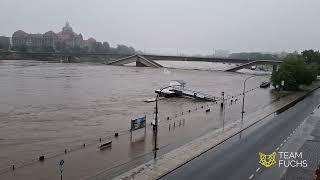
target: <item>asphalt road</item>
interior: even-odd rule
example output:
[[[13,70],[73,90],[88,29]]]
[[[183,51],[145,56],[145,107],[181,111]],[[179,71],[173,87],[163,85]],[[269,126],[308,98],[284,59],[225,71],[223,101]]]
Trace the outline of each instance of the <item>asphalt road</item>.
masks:
[[[320,102],[320,90],[317,90],[309,96],[304,99],[288,110],[276,116],[271,118],[265,122],[250,129],[239,140],[239,137],[235,137],[222,145],[209,151],[197,158],[160,179],[179,180],[191,179],[203,180],[208,179],[213,180],[231,180],[254,179],[252,173],[258,171],[263,171],[263,167],[256,169],[259,167],[259,160],[258,153],[263,152],[267,154],[272,152],[279,147],[290,134],[315,109]]]

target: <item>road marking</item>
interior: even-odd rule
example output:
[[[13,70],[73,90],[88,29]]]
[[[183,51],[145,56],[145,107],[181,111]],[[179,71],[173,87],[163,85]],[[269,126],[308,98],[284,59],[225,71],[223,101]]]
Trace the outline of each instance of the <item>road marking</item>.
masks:
[[[276,150],[277,152],[279,149],[279,147],[277,147]]]
[[[256,169],[256,171],[257,173],[260,169],[260,167]]]
[[[248,178],[251,179],[254,177],[254,174],[250,174],[252,175]]]

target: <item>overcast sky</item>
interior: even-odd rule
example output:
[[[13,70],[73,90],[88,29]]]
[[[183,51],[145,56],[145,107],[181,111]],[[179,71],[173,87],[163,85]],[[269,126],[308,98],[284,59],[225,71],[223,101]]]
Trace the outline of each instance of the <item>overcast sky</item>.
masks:
[[[113,47],[117,44],[126,44],[143,51],[157,53],[184,53],[188,54],[203,53],[212,53],[213,49],[223,49],[235,52],[244,51],[288,51],[308,49],[319,49],[320,37],[320,25],[319,21],[320,15],[320,0],[314,0],[156,0],[49,0],[1,0],[0,20],[1,24],[0,35],[11,36],[13,32],[20,29],[30,33],[43,33],[49,30],[59,32],[67,19],[76,33],[82,33],[85,39],[92,37],[100,41],[108,41]]]

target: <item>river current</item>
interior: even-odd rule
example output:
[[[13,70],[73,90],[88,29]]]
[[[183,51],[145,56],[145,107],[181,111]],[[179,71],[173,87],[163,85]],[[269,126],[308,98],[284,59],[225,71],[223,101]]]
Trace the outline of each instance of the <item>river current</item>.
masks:
[[[110,135],[115,132],[127,131],[130,127],[130,120],[146,115],[148,124],[153,119],[154,103],[147,103],[142,101],[155,96],[154,90],[168,85],[171,80],[183,80],[187,82],[187,88],[196,90],[219,97],[223,90],[227,96],[239,95],[242,91],[243,80],[250,75],[237,73],[228,73],[220,71],[162,68],[158,69],[143,67],[109,66],[98,64],[68,64],[26,60],[1,60],[0,65],[0,168],[8,167],[12,163],[21,162],[36,157],[40,154],[49,154],[80,143],[93,141],[102,136]],[[171,99],[164,99],[159,102],[160,121],[164,121],[167,116],[173,116],[184,111],[189,108],[204,103],[190,99],[173,98]],[[246,108],[252,110],[271,101],[272,97],[269,90],[255,89],[247,99]],[[258,87],[263,78],[252,78],[247,84],[247,89]],[[240,114],[239,109],[227,115],[229,120],[238,118]]]

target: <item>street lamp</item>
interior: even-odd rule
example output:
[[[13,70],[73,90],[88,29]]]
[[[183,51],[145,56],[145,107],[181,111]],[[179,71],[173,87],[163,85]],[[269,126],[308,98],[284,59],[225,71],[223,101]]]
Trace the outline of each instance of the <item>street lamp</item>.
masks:
[[[242,131],[243,121],[244,116],[245,110],[244,112],[245,98],[245,92],[246,84],[247,80],[252,79],[250,78],[261,76],[265,76],[263,75],[253,75],[249,77],[248,77],[244,80],[243,87],[243,97],[242,104],[241,119],[241,129]],[[241,134],[243,133],[240,133],[240,140],[241,138]]]
[[[167,86],[159,90],[158,94],[157,92],[156,100],[155,115],[155,124],[153,126],[153,130],[155,138],[154,145],[154,152],[155,150],[154,158],[156,158],[156,153],[159,148],[157,146],[158,129],[158,100],[159,96],[164,89],[171,87],[172,86]]]
[[[249,79],[257,76],[258,75],[254,75],[249,77],[248,77],[244,80],[243,87],[243,97],[242,104],[241,119],[241,129],[239,130],[242,130],[243,125],[243,121],[245,110],[244,112],[245,93],[246,83],[248,79],[249,81]],[[242,134],[242,132],[240,132],[239,140],[240,138],[241,140]]]
[[[243,97],[242,104],[241,119],[241,125],[243,123],[243,119],[245,111],[244,112],[244,107],[245,95],[246,81],[250,79],[251,78],[256,77],[256,75],[252,75],[254,76],[247,77],[244,81],[243,86]]]

